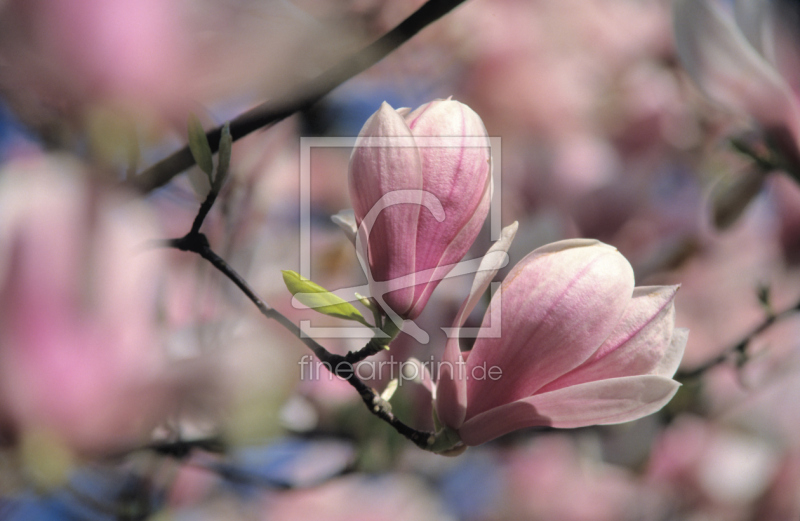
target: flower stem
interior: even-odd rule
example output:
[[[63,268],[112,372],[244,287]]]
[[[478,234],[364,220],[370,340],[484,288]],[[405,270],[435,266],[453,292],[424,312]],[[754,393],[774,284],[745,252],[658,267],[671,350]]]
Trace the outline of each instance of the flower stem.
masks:
[[[434,438],[434,433],[417,430],[405,424],[394,415],[388,402],[382,399],[379,393],[360,380],[353,369],[355,364],[382,350],[399,331],[387,330],[391,338],[373,339],[362,349],[344,356],[331,353],[313,339],[301,334],[300,328],[282,314],[270,306],[260,298],[246,280],[240,275],[223,259],[211,249],[207,238],[204,234],[194,231],[181,238],[168,241],[168,246],[184,251],[196,253],[205,259],[236,285],[259,310],[265,317],[275,320],[305,344],[328,370],[347,381],[358,393],[370,412],[393,427],[396,431],[423,449],[428,449]]]
[[[800,300],[797,304],[778,313],[768,313],[763,321],[737,343],[725,350],[716,357],[697,367],[689,371],[681,371],[676,374],[676,379],[684,381],[699,378],[711,369],[728,361],[734,359],[736,363],[737,367],[741,367],[748,359],[747,348],[750,343],[755,337],[763,332],[775,323],[800,311]]]

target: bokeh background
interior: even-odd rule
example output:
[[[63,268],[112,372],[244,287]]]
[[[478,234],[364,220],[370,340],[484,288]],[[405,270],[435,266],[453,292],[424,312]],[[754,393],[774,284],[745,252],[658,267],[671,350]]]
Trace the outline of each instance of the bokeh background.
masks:
[[[729,138],[753,134],[751,121],[705,99],[677,61],[669,0],[469,0],[373,67],[337,88],[312,108],[234,143],[230,179],[204,227],[211,243],[269,303],[291,318],[322,326],[338,325],[335,320],[292,307],[280,270],[300,268],[300,137],[354,136],[383,100],[398,109],[449,96],[469,105],[482,117],[490,136],[501,138],[502,223],[521,222],[510,265],[538,246],[564,238],[593,237],[616,247],[632,262],[638,285],[682,284],[676,300],[676,325],[690,329],[678,395],[662,412],[629,424],[569,430],[530,429],[513,433],[452,459],[423,452],[371,415],[348,384],[326,377],[306,378],[298,363],[309,352],[300,341],[269,321],[205,261],[189,253],[153,248],[152,240],[185,235],[209,184],[197,166],[148,194],[126,190],[124,180],[185,144],[189,113],[211,129],[262,101],[281,98],[395,26],[423,3],[418,0],[0,0],[0,517],[4,519],[522,520],[563,521],[662,520],[787,520],[800,518],[800,321],[789,313],[750,341],[740,356],[733,349],[771,314],[795,307],[800,299],[800,188],[790,176],[776,171],[719,227],[725,191],[752,170],[752,160],[733,149]],[[329,217],[348,206],[347,149],[319,147],[311,152],[311,278],[330,290],[365,283],[351,245]],[[444,336],[471,284],[467,277],[442,282],[418,322],[432,337],[424,346],[402,334],[391,348],[393,358],[439,359]],[[419,429],[432,428],[430,398],[422,387],[405,383],[391,401],[396,414]],[[318,339],[340,355],[362,346],[358,340]],[[486,225],[469,256],[479,256],[492,243]],[[732,355],[698,374],[691,373],[725,352]],[[483,302],[467,324],[477,326],[487,304]],[[369,382],[380,391],[389,381],[385,374]]]

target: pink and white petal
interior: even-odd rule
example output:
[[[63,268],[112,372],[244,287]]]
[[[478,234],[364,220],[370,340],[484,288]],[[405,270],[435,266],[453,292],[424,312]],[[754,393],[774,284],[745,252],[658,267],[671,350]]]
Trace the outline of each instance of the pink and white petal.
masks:
[[[468,296],[462,304],[451,328],[441,328],[449,334],[455,334],[455,329],[460,328],[471,313],[489,286],[496,273],[509,262],[507,252],[513,241],[518,229],[518,222],[516,221],[501,230],[501,238],[491,246],[482,259],[476,273]]]
[[[586,382],[617,377],[651,374],[658,367],[671,345],[674,327],[674,298],[679,286],[635,287],[632,299],[614,330],[596,352],[579,367],[555,380],[538,391],[543,393]]]
[[[492,187],[490,142],[480,117],[467,106],[455,101],[438,100],[424,106],[405,118],[417,142],[422,160],[424,189],[434,194],[440,199],[446,214],[444,221],[438,221],[424,211],[420,213],[417,234],[416,271],[438,268],[427,284],[417,286],[415,292],[415,309],[408,314],[411,319],[421,312],[431,293],[453,264],[458,262],[470,248],[481,228],[489,209]]]
[[[658,364],[650,374],[653,374],[666,377],[672,377],[677,371],[680,365],[688,339],[689,329],[685,328],[674,328],[673,335],[669,347]]]
[[[439,283],[452,269],[454,264],[458,263],[470,248],[483,225],[490,206],[492,190],[492,177],[487,176],[481,201],[473,214],[443,251],[440,258],[434,263],[427,262],[435,267],[429,281],[425,285],[420,285],[415,288],[415,303],[407,318],[414,319],[422,312],[433,291]],[[421,264],[418,255],[417,266],[417,274],[423,269],[424,263]]]
[[[373,225],[368,231],[369,236],[369,264],[371,268],[371,281],[387,281],[414,273],[416,257],[416,235],[423,187],[421,158],[410,130],[401,116],[385,102],[379,110],[368,119],[360,133],[350,159],[349,178],[351,199],[358,226],[368,215],[378,213]],[[411,308],[415,288],[413,284],[400,288],[395,288],[383,298],[396,313],[403,314]],[[391,204],[384,198],[388,193],[411,190],[420,192],[413,204]]]
[[[715,101],[752,117],[766,130],[782,135],[781,129],[789,133],[796,148],[800,131],[800,110],[789,87],[777,71],[750,44],[734,23],[713,0],[676,0],[673,4],[677,52],[684,67],[706,94]]]
[[[491,409],[466,421],[457,431],[465,445],[478,445],[515,430],[538,426],[547,426],[559,428],[571,428],[627,422],[649,415],[661,409],[674,395],[681,384],[668,378],[654,375],[641,375],[590,382],[546,393],[539,394]]]
[[[447,217],[444,222],[437,222],[423,212],[420,216],[418,238],[417,271],[458,261],[469,247],[477,234],[488,211],[487,192],[491,193],[491,144],[480,117],[467,106],[455,101],[439,101],[429,104],[415,116],[410,115],[406,119],[419,148],[424,176],[424,189],[439,197],[444,207]],[[444,255],[449,246],[476,213],[480,213],[484,216],[470,228],[472,236],[461,250],[449,258]]]
[[[486,368],[497,366],[503,370],[503,382],[471,380],[468,386],[468,419],[494,407],[533,395],[542,387],[579,366],[592,356],[614,329],[630,302],[634,287],[633,271],[629,263],[615,248],[597,241],[573,240],[558,242],[535,250],[514,267],[492,299],[484,324],[501,309],[501,333],[499,337],[479,337],[475,343],[467,365],[469,375],[479,366]]]
[[[443,424],[453,429],[458,429],[463,422],[466,414],[467,396],[466,365],[461,355],[458,336],[448,338],[443,358],[439,366],[436,388],[435,406],[438,417]]]

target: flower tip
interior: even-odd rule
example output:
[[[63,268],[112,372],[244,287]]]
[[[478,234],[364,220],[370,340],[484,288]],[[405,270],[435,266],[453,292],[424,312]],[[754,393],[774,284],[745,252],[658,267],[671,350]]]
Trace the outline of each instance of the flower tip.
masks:
[[[380,106],[378,110],[375,114],[382,118],[380,119],[385,119],[387,115],[396,116],[397,112],[387,101],[383,101]]]
[[[513,223],[503,228],[501,232],[499,240],[492,247],[489,251],[495,251],[499,249],[503,251],[507,252],[517,233],[519,225],[518,221],[514,221]]]

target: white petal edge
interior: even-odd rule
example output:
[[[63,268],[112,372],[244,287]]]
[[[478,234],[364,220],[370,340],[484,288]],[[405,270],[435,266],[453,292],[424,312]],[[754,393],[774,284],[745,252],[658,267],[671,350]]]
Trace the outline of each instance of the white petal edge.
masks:
[[[689,332],[689,328],[675,328],[668,348],[660,362],[651,374],[667,377],[672,377],[677,371],[682,360],[686,345],[688,340]]]
[[[589,382],[525,398],[487,411],[465,421],[458,431],[464,443],[471,446],[478,445],[515,430],[537,426],[547,426],[559,428],[572,428],[588,426],[621,423],[638,419],[660,410],[674,395],[680,386],[676,380],[656,375],[642,375]]]
[[[458,429],[462,424],[466,416],[467,396],[466,363],[460,353],[459,340],[458,336],[451,336],[447,340],[443,358],[438,368],[437,380],[435,386],[436,391],[435,404],[436,413],[443,424],[452,429]]]
[[[466,391],[465,363],[460,351],[458,331],[488,287],[498,270],[507,264],[508,260],[507,252],[518,230],[518,222],[515,222],[501,230],[501,237],[489,249],[479,265],[469,294],[463,303],[457,315],[452,328],[443,328],[449,336],[437,376],[436,389],[436,407],[437,415],[444,424],[454,429],[458,428],[463,421],[466,413]]]
[[[481,261],[473,281],[468,297],[462,304],[457,315],[452,328],[441,328],[447,332],[462,326],[488,287],[499,269],[506,265],[508,261],[507,252],[513,241],[518,229],[518,222],[516,221],[501,230],[501,238],[491,246]]]
[[[550,383],[538,391],[542,393],[587,382],[619,377],[652,374],[671,377],[673,373],[663,375],[660,371],[667,371],[673,362],[675,357],[673,341],[675,337],[674,326],[674,298],[680,286],[641,286],[634,289],[632,298],[623,316],[609,337],[600,347],[596,353],[580,366]],[[665,362],[665,357],[669,357],[669,362]]]

